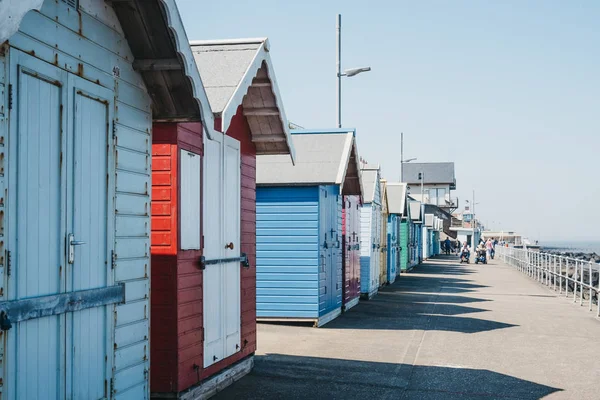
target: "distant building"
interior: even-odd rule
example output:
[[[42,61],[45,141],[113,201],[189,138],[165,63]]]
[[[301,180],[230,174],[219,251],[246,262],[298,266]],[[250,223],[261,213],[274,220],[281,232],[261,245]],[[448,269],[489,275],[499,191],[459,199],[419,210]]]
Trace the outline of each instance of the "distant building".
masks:
[[[408,194],[416,200],[429,204],[435,205],[450,213],[454,212],[458,207],[458,199],[451,196],[451,191],[456,189],[456,182],[453,162],[446,162],[442,163],[405,163],[402,167],[402,181],[408,184]],[[421,193],[421,185],[423,185],[423,193]]]

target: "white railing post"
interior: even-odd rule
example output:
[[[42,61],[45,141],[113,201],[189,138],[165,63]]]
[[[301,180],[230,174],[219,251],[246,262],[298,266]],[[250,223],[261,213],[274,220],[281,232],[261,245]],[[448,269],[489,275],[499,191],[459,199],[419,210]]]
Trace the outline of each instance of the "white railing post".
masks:
[[[559,256],[559,294],[562,294],[562,256]]]
[[[583,306],[583,295],[584,287],[583,289],[584,279],[584,262],[582,261],[580,261],[581,274],[580,275],[580,283],[579,287],[580,291],[580,306]]]
[[[575,260],[575,275],[573,275],[573,303],[577,303],[577,277],[578,279],[577,275],[579,274],[579,261],[577,260]]]
[[[593,286],[592,277],[592,262],[590,261],[588,265],[589,265],[589,311],[592,311],[592,284]]]

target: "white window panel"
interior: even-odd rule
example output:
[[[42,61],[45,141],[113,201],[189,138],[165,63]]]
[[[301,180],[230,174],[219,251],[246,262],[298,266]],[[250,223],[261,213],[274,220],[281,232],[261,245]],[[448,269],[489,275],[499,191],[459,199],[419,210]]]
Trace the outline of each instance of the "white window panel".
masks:
[[[180,173],[181,185],[180,212],[181,236],[180,241],[182,250],[199,250],[201,245],[201,221],[200,212],[201,208],[200,204],[201,182],[201,157],[197,154],[184,150],[180,150]]]

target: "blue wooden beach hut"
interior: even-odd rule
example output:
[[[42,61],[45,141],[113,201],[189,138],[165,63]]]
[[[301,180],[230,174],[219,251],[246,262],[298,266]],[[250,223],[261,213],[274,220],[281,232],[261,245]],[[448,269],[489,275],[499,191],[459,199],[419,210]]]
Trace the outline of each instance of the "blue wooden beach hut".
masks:
[[[407,192],[407,185],[403,183],[387,183],[389,213],[388,220],[388,235],[391,234],[396,238],[395,255],[392,259],[388,258],[388,276],[399,274],[402,269],[406,269],[408,258],[408,225],[402,223],[407,214],[407,204],[406,200]]]
[[[379,182],[381,178],[379,165],[362,164],[361,172],[364,190],[364,202],[361,213],[361,297],[369,299],[377,293],[380,284],[379,272],[381,249],[381,224],[383,223],[381,215],[381,194]]]
[[[314,322],[315,326],[321,326],[338,316],[342,309],[342,292],[345,284],[342,275],[342,202],[345,195],[362,196],[361,184],[354,130],[344,129],[311,131],[292,131],[292,139],[296,152],[296,164],[293,165],[289,156],[273,155],[257,156],[257,309],[257,320],[297,320]]]
[[[422,207],[421,202],[409,198],[410,217],[412,221],[411,230],[411,236],[413,239],[411,242],[411,261],[408,270],[409,270],[421,263],[422,259],[423,235]]]
[[[153,125],[163,121],[193,122],[211,132],[214,123],[209,104],[174,0],[120,1],[86,0],[21,0],[0,2],[0,159],[2,163],[0,182],[0,256],[0,318],[3,332],[0,342],[0,396],[4,399],[150,399],[150,271],[151,149]]]

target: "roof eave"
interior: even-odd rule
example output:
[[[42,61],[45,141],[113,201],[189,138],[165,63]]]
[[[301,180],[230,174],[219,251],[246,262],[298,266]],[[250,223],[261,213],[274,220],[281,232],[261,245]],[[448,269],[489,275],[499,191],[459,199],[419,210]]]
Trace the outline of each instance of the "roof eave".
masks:
[[[260,38],[258,39],[236,40],[212,41],[195,41],[190,43],[195,44],[232,44],[261,43],[261,44],[254,57],[234,91],[234,93],[227,103],[221,114],[221,126],[222,132],[226,132],[237,112],[238,107],[242,104],[244,98],[252,84],[255,77],[264,62],[267,66],[269,78],[282,125],[284,132],[285,140],[288,148],[292,163],[295,164],[296,156],[294,147],[291,139],[291,135],[288,122],[282,100],[274,73],[273,67],[269,53],[269,42],[267,38]]]

